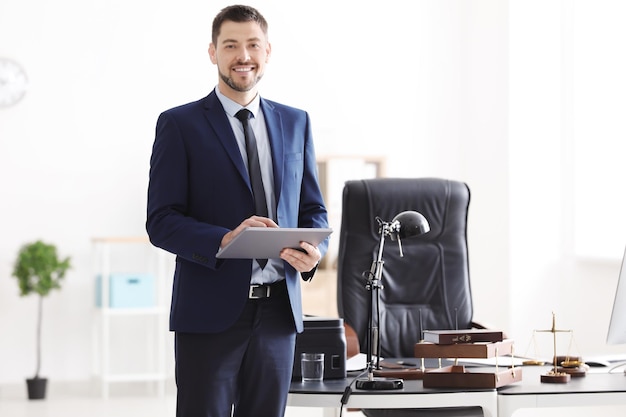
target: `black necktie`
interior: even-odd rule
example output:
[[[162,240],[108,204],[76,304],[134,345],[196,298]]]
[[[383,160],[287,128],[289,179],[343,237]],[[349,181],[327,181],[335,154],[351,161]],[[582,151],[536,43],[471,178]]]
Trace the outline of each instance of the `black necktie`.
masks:
[[[268,212],[264,188],[262,179],[256,139],[253,131],[249,123],[249,119],[252,115],[250,111],[246,109],[242,109],[234,115],[242,122],[244,132],[248,164],[248,171],[253,191],[255,206],[255,214],[264,217],[268,217]],[[258,263],[263,269],[267,262],[267,259],[257,259]]]

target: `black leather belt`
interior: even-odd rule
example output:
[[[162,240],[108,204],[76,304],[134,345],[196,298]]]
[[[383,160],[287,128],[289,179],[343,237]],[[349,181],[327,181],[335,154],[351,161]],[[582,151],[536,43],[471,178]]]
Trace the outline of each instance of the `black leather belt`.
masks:
[[[263,299],[273,297],[284,294],[286,291],[286,284],[284,280],[281,280],[271,284],[254,284],[250,285],[248,297],[250,299]]]

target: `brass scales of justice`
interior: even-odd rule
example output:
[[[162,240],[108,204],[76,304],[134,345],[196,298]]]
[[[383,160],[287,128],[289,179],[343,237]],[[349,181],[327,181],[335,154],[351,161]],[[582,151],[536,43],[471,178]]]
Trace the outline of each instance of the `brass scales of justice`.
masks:
[[[556,328],[556,322],[555,313],[552,313],[552,325],[551,329],[543,330],[533,330],[533,343],[535,343],[535,333],[539,332],[546,333],[552,333],[553,339],[553,365],[551,370],[545,374],[541,374],[541,382],[550,383],[565,383],[569,382],[572,376],[577,377],[586,376],[587,365],[578,357],[569,356],[569,353],[564,357],[557,356],[557,333],[570,333],[570,347],[573,340],[573,330],[562,330]],[[544,365],[544,362],[537,360],[528,360],[523,362],[524,365]]]

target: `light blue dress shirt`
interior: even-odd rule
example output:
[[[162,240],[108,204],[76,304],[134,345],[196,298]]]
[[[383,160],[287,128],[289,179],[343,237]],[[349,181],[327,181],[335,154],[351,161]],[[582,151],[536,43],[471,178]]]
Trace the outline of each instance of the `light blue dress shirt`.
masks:
[[[249,121],[257,142],[258,153],[269,217],[276,220],[276,205],[274,189],[274,177],[270,143],[264,117],[260,107],[260,96],[258,95],[245,108],[249,110],[253,116]],[[248,167],[245,139],[242,123],[234,115],[244,107],[222,94],[216,86],[215,91],[227,115],[235,136],[244,164]],[[261,269],[257,262],[252,262],[252,271],[251,284],[268,284],[284,278],[284,267],[282,259],[269,259],[265,268]]]

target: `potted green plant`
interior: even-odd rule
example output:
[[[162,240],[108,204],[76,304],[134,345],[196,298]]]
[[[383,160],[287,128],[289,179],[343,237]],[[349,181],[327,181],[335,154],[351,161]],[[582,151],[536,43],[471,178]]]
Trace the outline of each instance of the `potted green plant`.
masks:
[[[52,290],[61,288],[61,282],[70,266],[70,258],[60,259],[57,254],[56,246],[40,241],[36,241],[25,245],[19,250],[12,275],[17,278],[21,297],[36,293],[39,297],[38,304],[36,335],[36,371],[34,377],[26,380],[29,399],[45,399],[47,379],[40,377],[41,361],[41,336],[43,305],[43,300]]]

